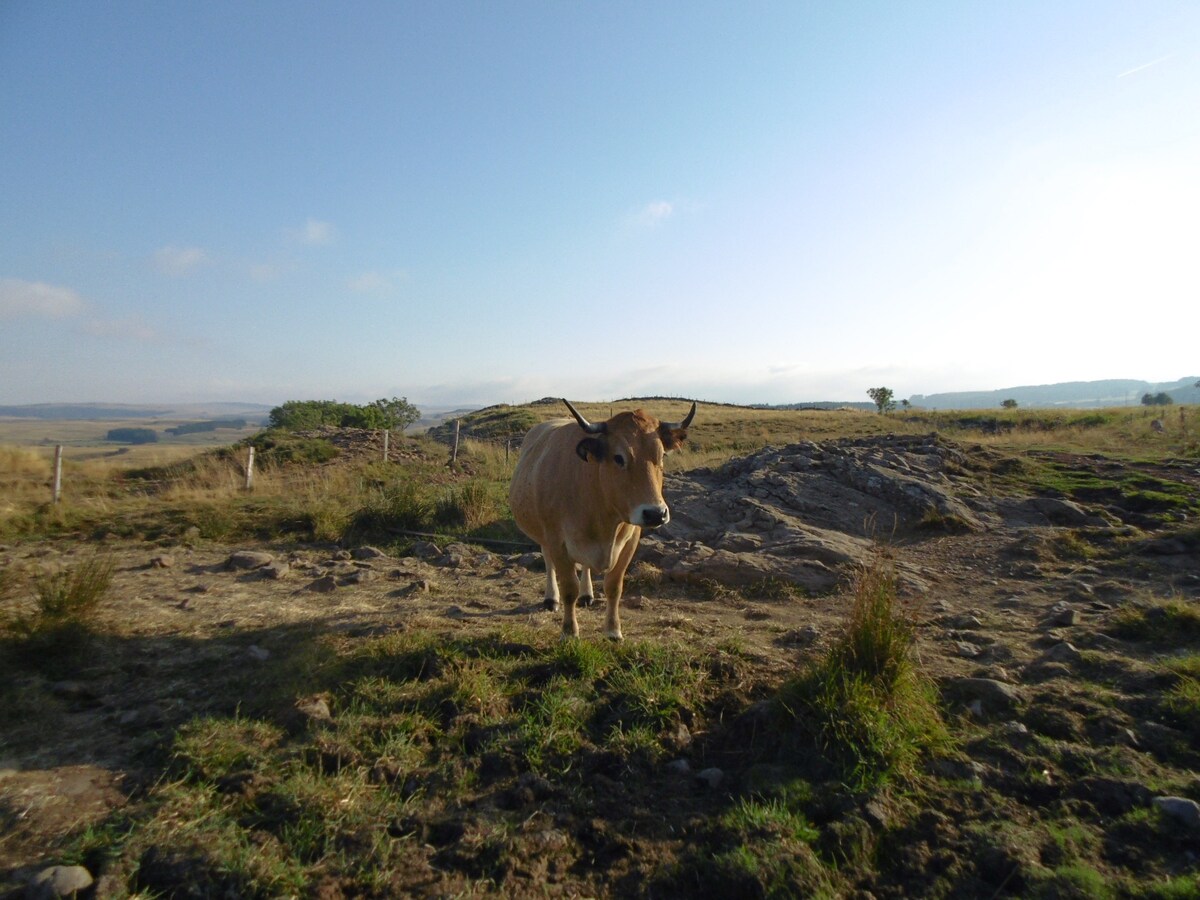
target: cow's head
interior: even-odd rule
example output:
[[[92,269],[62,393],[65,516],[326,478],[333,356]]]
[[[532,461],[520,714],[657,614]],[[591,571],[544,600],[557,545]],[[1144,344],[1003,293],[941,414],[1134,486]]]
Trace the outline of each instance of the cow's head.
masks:
[[[677,423],[661,422],[641,410],[619,413],[603,423],[589,423],[568,401],[563,400],[585,434],[576,447],[576,454],[588,464],[601,466],[599,483],[606,505],[620,513],[628,523],[645,528],[653,528],[667,523],[671,515],[662,495],[663,465],[665,454],[681,447],[696,411],[695,402],[684,420]]]

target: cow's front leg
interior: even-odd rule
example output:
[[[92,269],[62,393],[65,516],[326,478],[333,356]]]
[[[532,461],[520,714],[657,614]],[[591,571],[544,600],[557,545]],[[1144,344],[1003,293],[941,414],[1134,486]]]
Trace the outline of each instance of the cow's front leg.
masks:
[[[579,631],[576,615],[576,605],[580,591],[580,583],[573,561],[564,554],[556,553],[553,559],[547,558],[553,566],[557,579],[557,586],[561,601],[563,614],[562,637],[566,639],[578,637]]]
[[[560,597],[555,568],[549,555],[543,547],[543,557],[545,565],[546,579],[544,594],[544,609],[553,612],[558,610]]]
[[[606,573],[604,581],[606,604],[606,616],[604,633],[610,640],[618,642],[623,640],[620,621],[619,608],[622,595],[625,574],[632,560],[640,539],[640,528],[622,547],[616,562]]]

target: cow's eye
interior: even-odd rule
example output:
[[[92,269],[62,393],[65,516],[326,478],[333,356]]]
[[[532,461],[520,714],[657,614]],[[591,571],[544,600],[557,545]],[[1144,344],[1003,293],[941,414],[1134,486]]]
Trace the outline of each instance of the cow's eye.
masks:
[[[626,464],[626,460],[623,454],[615,454],[613,458],[616,465],[621,468],[624,468]]]

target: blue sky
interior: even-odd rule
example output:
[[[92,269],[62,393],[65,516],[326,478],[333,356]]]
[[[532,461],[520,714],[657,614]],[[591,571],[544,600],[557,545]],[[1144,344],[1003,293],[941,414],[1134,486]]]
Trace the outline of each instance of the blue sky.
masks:
[[[524,401],[554,394],[595,401],[658,393],[734,402],[865,399],[867,387],[890,386],[898,396],[1099,378],[1170,380],[1196,374],[1200,297],[1200,3],[1187,2],[569,2],[0,2],[0,403],[334,399],[360,401],[400,394],[426,407]]]

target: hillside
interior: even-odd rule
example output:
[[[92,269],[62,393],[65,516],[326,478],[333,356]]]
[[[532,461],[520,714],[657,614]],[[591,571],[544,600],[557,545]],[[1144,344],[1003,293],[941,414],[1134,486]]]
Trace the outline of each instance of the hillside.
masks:
[[[1200,388],[1195,387],[1200,378],[1189,376],[1174,382],[1156,383],[1138,380],[1121,379],[1022,386],[987,391],[939,393],[926,395],[914,394],[908,399],[912,405],[929,409],[963,409],[998,408],[1005,399],[1013,399],[1022,407],[1053,407],[1086,408],[1138,406],[1144,394],[1168,393],[1175,403],[1200,403]]]

